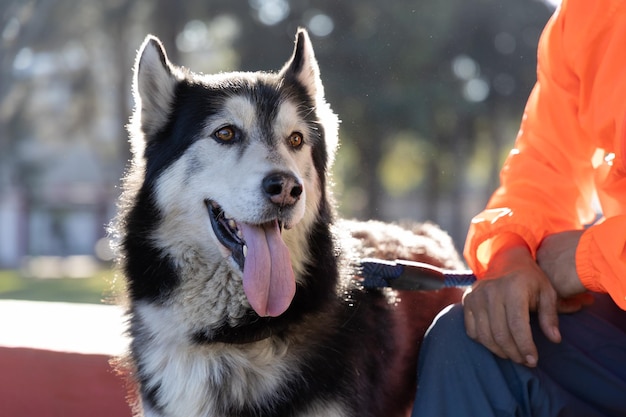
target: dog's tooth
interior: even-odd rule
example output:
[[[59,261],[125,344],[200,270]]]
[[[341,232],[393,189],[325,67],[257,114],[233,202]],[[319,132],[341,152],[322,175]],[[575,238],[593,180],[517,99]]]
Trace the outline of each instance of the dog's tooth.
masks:
[[[244,257],[247,257],[247,252],[248,250],[247,245],[244,244],[243,247],[243,253]]]
[[[232,219],[228,219],[228,225],[231,229],[236,230],[237,226],[235,221]]]

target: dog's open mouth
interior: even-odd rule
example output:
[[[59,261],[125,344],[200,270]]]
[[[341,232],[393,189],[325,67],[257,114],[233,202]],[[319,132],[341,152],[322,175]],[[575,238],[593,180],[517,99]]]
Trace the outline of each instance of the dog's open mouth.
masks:
[[[206,200],[206,204],[212,228],[216,237],[223,246],[231,251],[231,256],[243,272],[243,283],[244,291],[252,308],[256,311],[259,316],[277,316],[283,313],[289,306],[295,294],[295,278],[291,263],[289,251],[282,239],[280,226],[278,220],[258,225],[250,224],[236,221],[225,214],[223,209],[214,201]]]
[[[205,203],[209,212],[209,216],[213,230],[217,238],[222,245],[231,251],[233,258],[243,272],[247,247],[243,239],[242,233],[237,226],[236,222],[232,219],[227,217],[221,207],[216,203],[207,199]]]

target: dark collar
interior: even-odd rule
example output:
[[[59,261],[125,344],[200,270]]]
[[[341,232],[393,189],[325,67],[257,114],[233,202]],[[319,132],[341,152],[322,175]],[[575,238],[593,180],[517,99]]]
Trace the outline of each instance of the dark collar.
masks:
[[[253,319],[251,315],[245,316],[249,319],[237,326],[223,325],[214,329],[206,329],[194,333],[192,337],[193,341],[199,344],[225,343],[232,344],[244,344],[257,342],[272,337],[283,337],[288,326],[286,321],[283,317],[269,318],[266,317],[262,318],[255,315]]]

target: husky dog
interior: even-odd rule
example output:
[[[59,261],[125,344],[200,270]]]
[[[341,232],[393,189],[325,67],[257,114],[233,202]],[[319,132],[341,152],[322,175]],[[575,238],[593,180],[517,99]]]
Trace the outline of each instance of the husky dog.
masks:
[[[136,107],[129,126],[133,160],[125,180],[113,233],[117,240],[118,259],[127,284],[130,345],[129,360],[138,391],[137,415],[192,417],[285,417],[404,416],[409,412],[416,387],[416,359],[421,335],[439,309],[458,297],[458,293],[428,295],[364,289],[352,268],[363,255],[418,260],[449,268],[462,266],[448,236],[434,225],[419,225],[410,230],[383,223],[336,222],[328,175],[337,144],[338,120],[326,102],[317,64],[307,32],[299,29],[293,54],[279,73],[229,73],[214,75],[199,75],[171,64],[159,40],[149,35],[138,52],[133,85]]]

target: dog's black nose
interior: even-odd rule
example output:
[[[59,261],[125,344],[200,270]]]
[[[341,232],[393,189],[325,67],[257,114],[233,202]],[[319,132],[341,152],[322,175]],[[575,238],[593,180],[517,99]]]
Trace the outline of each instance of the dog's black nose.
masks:
[[[292,205],[296,203],[302,193],[303,188],[298,179],[292,174],[284,172],[275,172],[265,177],[262,182],[262,186],[265,193],[267,195],[271,202],[282,207]]]

